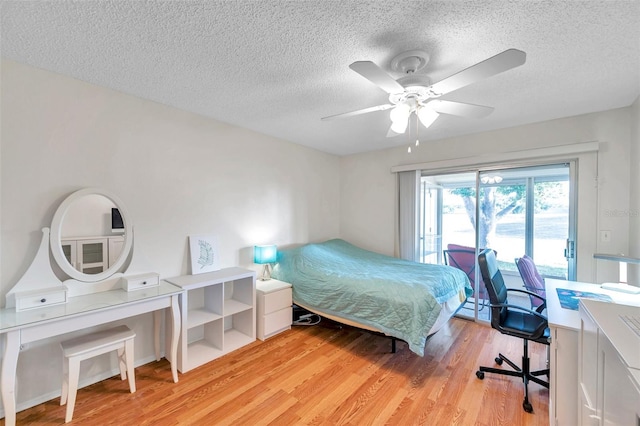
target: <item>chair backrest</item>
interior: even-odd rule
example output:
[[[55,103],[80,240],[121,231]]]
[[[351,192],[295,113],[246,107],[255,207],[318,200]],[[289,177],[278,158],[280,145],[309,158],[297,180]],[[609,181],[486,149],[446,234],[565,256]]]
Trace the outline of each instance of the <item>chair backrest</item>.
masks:
[[[545,281],[539,273],[532,258],[526,255],[515,260],[515,262],[526,289],[537,294],[546,299],[546,290]],[[531,296],[531,302],[534,307],[540,306],[543,302],[539,299]]]
[[[475,248],[453,244],[447,244],[447,250],[443,250],[444,255],[445,264],[458,268],[466,273],[472,285],[475,283],[475,267],[476,263],[475,252]]]
[[[501,273],[498,267],[495,253],[490,249],[485,249],[478,255],[478,263],[482,278],[487,290],[491,305],[491,327],[502,333],[547,344],[549,343],[548,322],[544,316],[531,310],[523,308],[508,308],[507,296],[508,292]]]
[[[478,255],[478,262],[482,278],[488,293],[491,305],[507,304],[507,289],[497,263],[495,252],[491,249],[485,249]],[[507,307],[492,306],[491,317],[491,323],[492,327],[500,330],[503,322],[507,314]]]

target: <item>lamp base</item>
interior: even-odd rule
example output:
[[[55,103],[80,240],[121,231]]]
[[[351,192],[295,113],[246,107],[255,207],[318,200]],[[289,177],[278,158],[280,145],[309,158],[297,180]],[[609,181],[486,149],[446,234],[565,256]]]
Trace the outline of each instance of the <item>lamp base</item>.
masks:
[[[265,264],[263,267],[263,269],[261,277],[258,279],[261,281],[266,281],[271,280],[271,265],[269,264]]]

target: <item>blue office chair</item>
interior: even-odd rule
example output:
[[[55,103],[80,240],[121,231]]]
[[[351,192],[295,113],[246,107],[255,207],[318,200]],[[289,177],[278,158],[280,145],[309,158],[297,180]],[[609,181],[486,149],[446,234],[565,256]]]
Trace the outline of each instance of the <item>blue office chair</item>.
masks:
[[[528,399],[528,382],[532,381],[548,388],[550,384],[536,376],[549,375],[549,368],[537,371],[531,371],[528,353],[528,342],[532,341],[548,345],[550,341],[550,332],[548,325],[547,318],[534,310],[509,304],[507,296],[509,292],[518,292],[540,297],[536,294],[525,290],[507,288],[504,283],[502,275],[498,268],[495,253],[489,249],[481,251],[478,257],[480,271],[489,296],[491,311],[491,326],[503,334],[522,338],[524,343],[522,362],[522,367],[519,367],[499,352],[494,361],[501,366],[504,360],[514,371],[481,366],[475,374],[479,379],[483,379],[485,372],[519,377],[523,380],[525,389],[523,407],[526,412],[531,413],[533,408]]]

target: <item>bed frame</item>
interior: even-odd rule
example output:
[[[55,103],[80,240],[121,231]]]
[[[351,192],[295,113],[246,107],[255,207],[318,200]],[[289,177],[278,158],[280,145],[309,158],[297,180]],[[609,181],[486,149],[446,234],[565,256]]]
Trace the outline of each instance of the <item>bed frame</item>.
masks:
[[[311,308],[294,300],[294,303],[298,306],[312,313],[339,323],[358,328],[377,334],[391,338],[391,353],[396,353],[396,343],[399,339],[401,341],[403,340],[393,336],[386,335],[383,331],[362,323],[334,315],[328,314],[318,309]],[[445,304],[449,311],[446,318],[440,318],[432,328],[427,336],[427,340],[434,334],[452,317],[466,304],[467,300],[464,296],[464,289],[459,294],[448,300]],[[450,305],[455,306],[452,310]]]

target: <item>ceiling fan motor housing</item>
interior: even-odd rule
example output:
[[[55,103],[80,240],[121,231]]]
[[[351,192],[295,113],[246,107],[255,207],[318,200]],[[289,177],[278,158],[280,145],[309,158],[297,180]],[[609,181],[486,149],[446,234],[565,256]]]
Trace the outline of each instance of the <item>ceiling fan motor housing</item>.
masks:
[[[425,75],[417,75],[413,74],[401,78],[396,81],[404,87],[404,91],[398,93],[390,94],[389,99],[390,102],[395,105],[404,102],[408,99],[415,99],[417,103],[424,103],[429,99],[437,96],[429,89],[430,83],[430,79]]]
[[[409,50],[398,55],[391,60],[391,70],[405,74],[411,74],[423,68],[429,61],[430,57],[428,53],[422,50]]]

